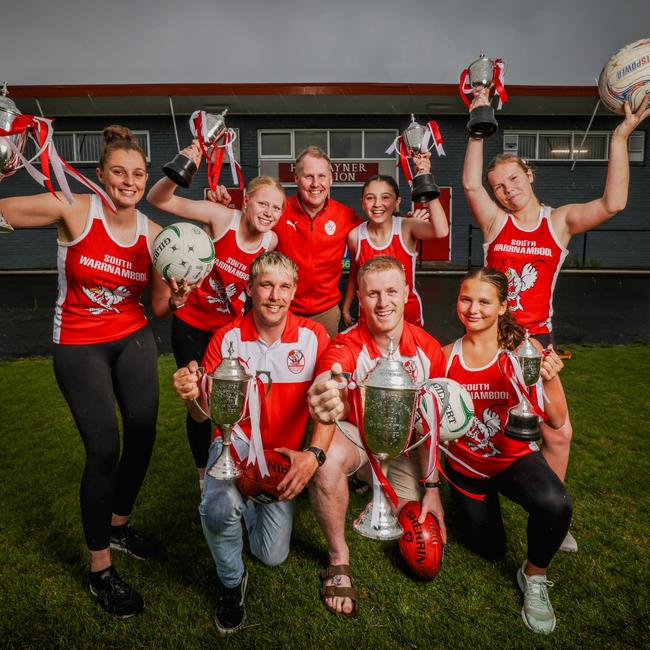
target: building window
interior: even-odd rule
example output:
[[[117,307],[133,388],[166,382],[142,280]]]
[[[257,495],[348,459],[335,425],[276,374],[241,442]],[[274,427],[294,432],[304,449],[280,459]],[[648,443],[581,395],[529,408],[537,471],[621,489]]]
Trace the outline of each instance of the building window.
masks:
[[[73,132],[53,132],[53,142],[60,156],[70,163],[83,163],[94,164],[98,163],[104,142],[102,131],[77,131]],[[145,154],[147,162],[150,162],[150,143],[148,131],[133,131]],[[31,158],[37,150],[34,144],[30,139],[27,148],[27,156]],[[34,163],[40,163],[37,159]]]
[[[395,156],[384,153],[398,134],[396,130],[372,130],[350,129],[324,130],[264,130],[258,131],[260,159],[271,159],[294,158],[307,147],[315,145],[324,150],[332,159],[345,160],[373,159],[378,160],[394,160]]]
[[[589,132],[585,138],[585,133],[580,131],[509,131],[504,133],[503,140],[503,153],[513,153],[525,159],[533,161],[565,161],[581,160],[595,162],[608,160],[610,132]],[[628,149],[631,161],[644,162],[645,142],[645,132],[641,131],[632,134],[628,141]]]

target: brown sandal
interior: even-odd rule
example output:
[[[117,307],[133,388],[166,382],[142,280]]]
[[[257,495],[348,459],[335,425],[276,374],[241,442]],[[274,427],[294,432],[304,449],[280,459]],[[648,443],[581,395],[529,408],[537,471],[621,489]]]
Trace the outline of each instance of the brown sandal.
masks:
[[[357,600],[358,596],[357,590],[354,586],[346,587],[338,585],[327,585],[320,588],[320,592],[321,599],[328,610],[335,614],[347,617],[351,617],[356,616],[358,608]],[[352,581],[349,565],[330,565],[320,573],[321,586],[325,580],[334,578],[336,576],[343,575],[349,577]],[[350,613],[340,612],[326,603],[324,599],[335,597],[349,598],[353,603],[353,608]]]

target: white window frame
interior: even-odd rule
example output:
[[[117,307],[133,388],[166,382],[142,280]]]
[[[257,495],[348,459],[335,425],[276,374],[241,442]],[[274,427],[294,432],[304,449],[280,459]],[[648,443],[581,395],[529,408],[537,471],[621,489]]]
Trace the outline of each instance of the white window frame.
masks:
[[[518,137],[535,135],[535,156],[526,159],[537,162],[551,162],[555,163],[566,162],[607,162],[609,158],[609,151],[611,131],[590,131],[587,135],[606,136],[605,147],[605,158],[594,158],[574,157],[575,150],[579,147],[585,131],[554,129],[547,129],[543,130],[517,130],[505,131],[503,135],[503,153],[513,152],[519,155]],[[539,138],[546,135],[571,135],[571,155],[566,158],[539,158]],[[630,160],[634,162],[645,162],[645,131],[639,131],[632,134],[628,141],[628,151],[630,155]]]
[[[381,161],[394,159],[394,156],[388,156],[380,158],[366,158],[365,153],[365,132],[393,132],[396,138],[398,134],[398,129],[380,128],[313,128],[283,129],[258,129],[258,155],[260,160],[276,160],[280,161],[289,160],[295,160],[296,155],[294,134],[297,132],[321,131],[326,133],[327,143],[327,153],[332,159],[337,161],[356,160]],[[349,157],[350,158],[334,157],[330,156],[330,136],[331,132],[361,132],[362,136],[361,147],[361,156]],[[264,155],[262,152],[262,134],[273,134],[274,133],[290,134],[291,138],[291,154],[282,156],[276,155]]]
[[[78,148],[77,143],[77,137],[91,135],[101,136],[104,130],[76,130],[74,131],[54,131],[54,137],[59,136],[73,136],[73,149],[75,153],[74,159],[65,158],[71,164],[97,164],[100,159],[77,159]],[[140,136],[144,135],[146,139],[145,158],[147,163],[151,163],[151,157],[150,132],[147,130],[133,130],[132,134]],[[37,159],[33,164],[40,164],[40,160]],[[31,146],[35,146],[33,142]]]
[[[327,153],[334,162],[358,161],[369,162],[382,162],[396,160],[396,154],[380,158],[375,157],[371,158],[365,158],[365,132],[392,132],[396,138],[399,133],[397,129],[383,128],[322,128],[312,127],[310,128],[301,128],[293,129],[289,128],[279,129],[258,129],[258,173],[261,173],[259,163],[263,162],[292,162],[296,160],[295,141],[294,133],[298,132],[313,131],[322,131],[326,132],[327,138]],[[362,157],[345,158],[335,157],[330,156],[330,131],[341,132],[345,131],[362,133]],[[268,134],[270,133],[282,133],[291,135],[291,155],[287,156],[271,155],[262,155],[262,134]],[[364,182],[350,183],[347,182],[339,186],[348,187],[362,187]],[[296,187],[295,182],[283,182],[284,187]],[[397,181],[397,168],[395,168],[394,176]]]

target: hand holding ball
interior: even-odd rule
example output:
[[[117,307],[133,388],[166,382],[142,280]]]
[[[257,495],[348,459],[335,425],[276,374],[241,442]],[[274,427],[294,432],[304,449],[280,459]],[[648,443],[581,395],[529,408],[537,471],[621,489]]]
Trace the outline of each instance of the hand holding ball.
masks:
[[[441,569],[444,551],[440,529],[438,523],[432,514],[428,513],[423,524],[418,523],[422,505],[417,501],[410,501],[404,505],[399,516],[399,521],[405,531],[398,543],[402,556],[411,570],[419,577],[428,580],[433,578]]]
[[[215,261],[215,253],[212,241],[208,234],[200,227],[186,222],[178,222],[163,228],[154,240],[152,261],[155,268],[162,277],[168,280],[173,278],[179,283],[185,278],[189,284],[200,283],[211,271]]]

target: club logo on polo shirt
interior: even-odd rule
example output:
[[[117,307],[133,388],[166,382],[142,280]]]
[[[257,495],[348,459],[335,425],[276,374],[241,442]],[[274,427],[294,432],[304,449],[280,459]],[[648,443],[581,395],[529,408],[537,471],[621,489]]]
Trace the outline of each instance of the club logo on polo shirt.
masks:
[[[290,371],[294,374],[298,374],[302,372],[305,366],[305,360],[304,353],[299,349],[294,349],[289,352],[287,358],[287,366]]]
[[[325,224],[324,228],[326,233],[330,236],[334,234],[336,230],[336,225],[334,221],[332,220],[328,220]]]
[[[418,369],[417,365],[413,359],[407,359],[403,364],[406,371],[415,383],[417,381],[418,375]]]

